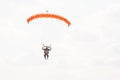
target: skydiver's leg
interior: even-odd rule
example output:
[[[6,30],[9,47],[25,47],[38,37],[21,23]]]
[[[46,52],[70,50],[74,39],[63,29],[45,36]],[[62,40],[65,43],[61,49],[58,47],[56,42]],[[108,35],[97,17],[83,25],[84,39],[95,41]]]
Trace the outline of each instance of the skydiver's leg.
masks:
[[[46,59],[46,54],[44,54],[44,58]]]
[[[47,58],[48,60],[49,56],[47,53]]]

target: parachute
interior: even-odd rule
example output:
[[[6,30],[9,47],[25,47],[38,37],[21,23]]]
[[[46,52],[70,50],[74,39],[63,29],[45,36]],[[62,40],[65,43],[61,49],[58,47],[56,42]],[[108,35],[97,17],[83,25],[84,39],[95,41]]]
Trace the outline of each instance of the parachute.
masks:
[[[53,18],[58,19],[65,22],[69,27],[71,25],[70,21],[69,21],[65,18],[61,16],[54,14],[42,13],[40,14],[33,15],[27,19],[27,21],[28,23],[33,20],[39,18]]]

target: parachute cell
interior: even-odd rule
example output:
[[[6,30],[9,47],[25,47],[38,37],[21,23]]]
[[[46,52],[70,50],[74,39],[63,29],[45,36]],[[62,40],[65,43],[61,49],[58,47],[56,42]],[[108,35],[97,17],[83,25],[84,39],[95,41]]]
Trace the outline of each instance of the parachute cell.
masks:
[[[33,20],[39,18],[53,18],[58,19],[63,21],[67,24],[68,24],[69,27],[71,25],[70,21],[69,21],[65,18],[61,16],[54,14],[47,14],[49,13],[46,14],[43,13],[39,14],[33,15],[27,19],[27,21],[28,23]]]

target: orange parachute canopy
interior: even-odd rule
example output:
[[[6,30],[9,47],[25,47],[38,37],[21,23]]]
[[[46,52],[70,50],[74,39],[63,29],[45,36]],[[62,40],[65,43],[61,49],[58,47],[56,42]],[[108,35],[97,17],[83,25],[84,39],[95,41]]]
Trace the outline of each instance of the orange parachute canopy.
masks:
[[[28,23],[33,20],[39,18],[53,18],[58,19],[63,21],[67,24],[68,24],[69,27],[71,25],[70,21],[69,21],[65,18],[61,16],[55,14],[51,14],[45,13],[47,14],[42,13],[40,14],[33,15],[27,19],[27,21]]]

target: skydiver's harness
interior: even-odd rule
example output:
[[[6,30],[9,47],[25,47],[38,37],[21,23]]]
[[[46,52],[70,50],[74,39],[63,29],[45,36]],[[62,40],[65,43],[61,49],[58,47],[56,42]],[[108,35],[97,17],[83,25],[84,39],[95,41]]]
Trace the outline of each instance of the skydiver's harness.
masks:
[[[43,49],[45,54],[48,55],[49,53],[50,50],[51,52],[51,47],[47,46],[43,46],[42,49]]]

